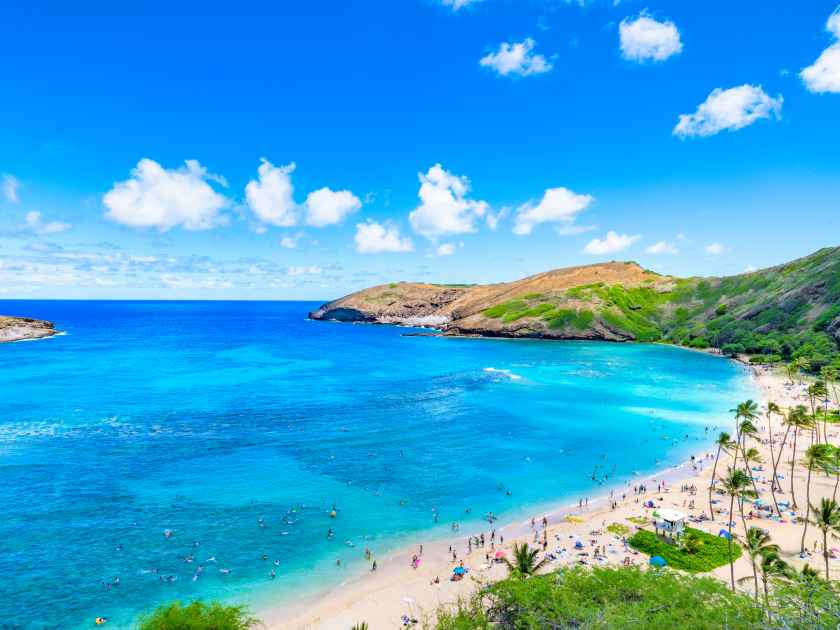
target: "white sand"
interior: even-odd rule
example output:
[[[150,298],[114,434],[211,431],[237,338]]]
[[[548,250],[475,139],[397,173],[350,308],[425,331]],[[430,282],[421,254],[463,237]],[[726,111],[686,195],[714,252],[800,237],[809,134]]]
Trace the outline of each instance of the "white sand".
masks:
[[[268,628],[348,630],[357,622],[366,621],[373,630],[402,627],[401,615],[408,614],[420,620],[431,620],[440,605],[452,605],[460,598],[468,596],[481,584],[507,576],[505,564],[486,563],[485,554],[501,549],[508,552],[515,541],[534,543],[534,532],[529,521],[497,527],[496,543],[502,535],[505,543],[491,550],[488,537],[485,548],[468,553],[465,537],[444,541],[417,541],[419,546],[377,558],[378,571],[361,576],[314,599],[260,613]],[[608,496],[591,503],[580,515],[582,522],[567,522],[566,516],[579,513],[577,506],[548,513],[548,552],[566,549],[563,559],[550,563],[548,570],[583,559],[592,564],[620,564],[628,559],[639,565],[647,565],[647,556],[626,551],[620,538],[605,531],[607,524],[618,523],[638,529],[627,517],[649,517],[652,510],[641,507],[645,500],[653,499],[657,507],[671,507],[695,516],[708,512],[708,489],[713,460],[706,458],[707,453],[697,453],[697,470],[689,463],[648,480],[637,480],[627,485],[625,499],[621,501],[622,490],[615,491],[618,507],[611,510]],[[821,549],[806,560],[799,559],[802,524],[793,524],[787,516],[787,524],[760,517],[748,519],[746,525],[766,528],[775,543],[780,545],[784,559],[798,568],[807,562],[820,572],[825,571]],[[808,405],[803,386],[790,386],[780,374],[758,369],[754,377],[763,391],[762,407],[768,401],[774,401],[784,409],[800,404]],[[770,503],[769,480],[772,476],[770,461],[767,419],[763,415],[756,423],[761,432],[761,444],[750,442],[762,452],[764,471],[755,473],[761,498]],[[811,503],[832,494],[835,479],[814,472],[811,487]],[[790,438],[780,462],[783,492],[776,495],[780,501],[789,500],[789,478],[792,447]],[[807,470],[797,465],[795,488],[800,514],[804,514]],[[455,564],[447,550],[451,544],[457,550],[458,558],[469,570],[468,576],[460,582],[449,581]],[[714,534],[727,525],[727,515],[715,513],[715,520],[690,525]],[[753,575],[745,553],[735,564],[736,579]],[[813,552],[821,543],[821,532],[810,525],[805,546]],[[797,444],[798,461],[811,442],[811,435],[802,435]],[[778,416],[773,416],[776,450],[784,432]],[[580,536],[589,557],[578,557],[572,535]],[[425,548],[419,568],[411,568],[411,556],[418,553],[421,542]],[[739,537],[744,534],[736,503],[733,532]],[[724,565],[711,573],[723,580],[729,581],[729,565]],[[732,458],[722,454],[717,476],[724,474]],[[639,496],[634,495],[632,485],[644,483],[651,491]],[[831,559],[832,576],[840,577],[840,559]],[[597,562],[592,558],[595,546],[605,550],[603,559]],[[838,444],[838,428],[829,427],[829,440]],[[720,501],[714,507],[728,509],[728,497],[715,495]],[[696,496],[679,490],[684,486],[696,485]],[[535,514],[540,538],[542,514]],[[667,483],[664,492],[656,492],[658,482]],[[742,585],[746,589],[752,588],[751,580]],[[437,575],[439,584],[431,582]],[[688,509],[692,499],[695,507]]]

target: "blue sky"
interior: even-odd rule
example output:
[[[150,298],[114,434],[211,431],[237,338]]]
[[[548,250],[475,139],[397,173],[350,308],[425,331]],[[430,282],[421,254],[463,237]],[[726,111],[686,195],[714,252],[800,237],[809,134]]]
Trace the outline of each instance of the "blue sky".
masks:
[[[108,4],[16,3],[6,7],[0,31],[0,130],[0,297],[328,299],[368,285],[397,280],[444,282],[499,282],[556,267],[625,258],[673,275],[729,274],[786,261],[840,241],[840,16],[836,0],[689,3],[622,0],[420,0],[295,3],[276,1],[243,5],[248,14],[209,4],[148,3],[124,9]]]

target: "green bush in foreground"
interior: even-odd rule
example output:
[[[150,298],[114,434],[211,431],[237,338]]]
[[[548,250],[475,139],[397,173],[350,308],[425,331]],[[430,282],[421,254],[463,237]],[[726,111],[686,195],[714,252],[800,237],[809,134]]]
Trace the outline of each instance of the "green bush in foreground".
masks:
[[[750,598],[730,591],[725,584],[711,578],[698,578],[672,572],[643,571],[636,567],[587,569],[578,567],[524,580],[507,580],[490,586],[454,611],[439,612],[436,630],[514,629],[523,630],[554,628],[585,630],[674,630],[688,628],[692,630],[756,630],[763,627],[764,612],[754,605]]]
[[[249,615],[246,608],[242,606],[226,606],[216,602],[209,604],[197,601],[183,607],[179,602],[161,606],[149,615],[140,619],[139,630],[249,630],[261,626],[260,622]]]
[[[692,528],[687,528],[683,540],[684,544],[678,545],[662,539],[653,532],[645,530],[639,530],[628,542],[631,547],[651,556],[658,555],[664,558],[670,567],[693,572],[705,572],[729,563],[728,548],[727,540]],[[733,559],[739,558],[741,554],[741,548],[737,543],[733,543]]]

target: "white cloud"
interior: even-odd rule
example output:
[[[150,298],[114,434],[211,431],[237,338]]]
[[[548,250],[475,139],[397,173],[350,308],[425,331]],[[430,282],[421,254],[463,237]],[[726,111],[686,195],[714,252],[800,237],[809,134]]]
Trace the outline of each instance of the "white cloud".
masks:
[[[502,209],[494,213],[488,209],[487,213],[485,218],[488,226],[491,230],[496,230],[499,224],[510,212],[510,207],[503,207]]]
[[[679,251],[672,243],[662,240],[646,248],[646,253],[651,254],[665,254],[674,255],[679,253]]]
[[[596,238],[590,241],[584,248],[584,253],[595,255],[602,255],[616,253],[621,251],[629,247],[642,237],[639,235],[634,235],[618,234],[613,231],[609,231],[604,240]]]
[[[347,215],[361,209],[361,202],[350,190],[333,191],[326,187],[308,194],[306,201],[307,213],[306,221],[310,226],[321,227],[338,223]]]
[[[455,244],[451,243],[446,243],[439,245],[435,252],[436,256],[440,257],[453,255],[456,250]]]
[[[681,232],[676,235],[676,239],[679,241],[688,241],[688,239],[686,235],[683,233]]]
[[[189,230],[199,230],[212,228],[224,222],[224,218],[219,211],[230,205],[230,201],[211,187],[209,181],[227,185],[222,177],[210,174],[197,160],[187,160],[182,168],[169,170],[152,160],[144,157],[131,172],[131,179],[116,183],[103,197],[103,204],[107,207],[106,218],[121,224],[138,228],[154,228],[165,231],[179,225]]]
[[[426,174],[418,173],[421,184],[418,194],[422,204],[409,214],[410,225],[415,232],[431,239],[446,235],[474,232],[476,220],[484,216],[489,208],[487,202],[468,199],[467,194],[471,188],[468,178],[454,175],[444,170],[440,164],[435,164]]]
[[[573,223],[569,223],[555,228],[555,233],[559,236],[572,236],[590,232],[597,229],[597,225],[577,225]]]
[[[364,254],[371,254],[387,252],[409,252],[413,250],[413,245],[410,239],[401,236],[397,227],[378,223],[369,219],[366,223],[356,224],[356,233],[354,238],[357,252]]]
[[[757,267],[753,266],[754,265],[749,265],[745,268],[744,273],[752,273],[756,271],[757,271]]]
[[[557,222],[572,223],[578,214],[587,208],[592,202],[594,198],[590,195],[580,194],[563,187],[559,187],[546,190],[541,201],[535,205],[531,202],[524,204],[517,209],[513,232],[518,235],[530,235],[535,226],[542,223],[552,223]]]
[[[280,227],[288,227],[296,225],[298,220],[298,210],[293,198],[293,186],[291,180],[291,174],[296,168],[295,162],[278,168],[262,157],[258,172],[259,180],[250,180],[245,189],[247,204],[261,222]]]
[[[782,94],[773,99],[760,87],[747,84],[724,90],[717,87],[698,108],[694,114],[684,114],[679,116],[679,121],[672,133],[681,137],[698,136],[711,136],[725,130],[737,130],[752,124],[760,119],[770,118],[771,116],[780,117],[783,100]]]
[[[659,22],[643,13],[638,17],[632,20],[626,18],[619,24],[620,47],[624,59],[642,62],[647,60],[662,61],[682,51],[682,44],[679,31],[674,23],[670,21]]]
[[[814,64],[805,68],[800,72],[800,76],[809,91],[817,93],[840,93],[840,41],[838,41],[823,51]],[[836,40],[840,40],[840,5],[838,6],[828,19],[826,25],[826,30],[832,34]]]
[[[440,0],[440,3],[444,6],[450,7],[453,11],[457,11],[461,9],[477,3],[484,0]]]
[[[287,275],[292,277],[296,276],[307,275],[320,275],[322,272],[322,268],[317,265],[312,265],[310,266],[290,266],[287,270]]]
[[[23,228],[31,231],[37,234],[53,234],[63,232],[71,228],[71,224],[58,221],[43,222],[41,213],[36,211],[31,211],[26,214],[25,219],[25,224]]]
[[[724,245],[718,242],[714,242],[706,246],[704,249],[705,252],[711,255],[716,256],[724,253],[725,249]]]
[[[20,182],[16,177],[10,174],[3,174],[2,179],[2,184],[3,196],[11,203],[17,204],[19,201],[18,191],[20,187]]]
[[[521,42],[515,43],[502,42],[496,52],[489,54],[479,60],[481,66],[490,68],[502,76],[507,76],[511,74],[522,76],[526,76],[548,72],[552,69],[552,64],[542,55],[532,53],[536,43],[533,39],[528,38]]]
[[[300,240],[304,235],[303,231],[298,233],[284,236],[280,239],[279,243],[281,247],[288,249],[296,249]]]
[[[189,276],[182,276],[167,274],[160,277],[160,280],[166,287],[174,289],[229,289],[235,286],[230,280],[223,280],[216,278],[205,278]]]

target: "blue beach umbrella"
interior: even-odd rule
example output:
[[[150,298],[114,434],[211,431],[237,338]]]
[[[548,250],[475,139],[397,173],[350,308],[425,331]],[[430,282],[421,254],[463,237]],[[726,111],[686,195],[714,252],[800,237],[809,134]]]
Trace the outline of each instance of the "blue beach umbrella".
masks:
[[[730,533],[725,529],[721,529],[718,535],[719,537],[723,537],[727,539],[730,539],[731,537]]]
[[[666,560],[661,556],[657,555],[650,558],[649,562],[651,566],[658,567],[660,568],[666,566],[667,564]]]
[[[464,567],[457,566],[453,571],[454,574],[459,575],[464,575],[466,571]]]

